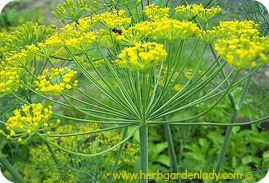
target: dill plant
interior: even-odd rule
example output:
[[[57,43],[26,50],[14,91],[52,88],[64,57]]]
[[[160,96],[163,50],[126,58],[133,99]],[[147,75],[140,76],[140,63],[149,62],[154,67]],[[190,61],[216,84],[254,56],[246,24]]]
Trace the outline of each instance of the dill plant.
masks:
[[[67,155],[73,157],[77,162],[76,166],[86,172],[82,167],[87,165],[91,157],[98,157],[117,151],[109,177],[105,177],[109,182],[113,182],[113,173],[117,171],[125,145],[138,131],[140,139],[140,170],[144,173],[148,173],[148,126],[159,125],[163,126],[168,146],[171,172],[178,172],[179,165],[177,159],[170,125],[198,126],[203,125],[228,126],[225,138],[215,169],[219,173],[229,143],[233,126],[259,123],[269,116],[242,124],[234,123],[245,97],[253,73],[268,62],[269,37],[260,37],[257,24],[251,21],[231,21],[223,22],[210,29],[210,20],[221,11],[221,7],[210,7],[193,4],[178,5],[175,9],[168,6],[162,7],[143,1],[121,0],[101,1],[67,0],[62,4],[58,5],[53,15],[65,24],[61,26],[44,26],[28,22],[9,34],[1,34],[2,46],[0,85],[1,98],[11,97],[13,102],[18,104],[15,110],[1,115],[2,134],[6,139],[23,144],[42,143],[41,152],[31,148],[30,156],[42,156],[42,151],[50,154],[50,159],[40,159],[54,165],[55,173],[50,181],[60,178],[62,182],[82,180],[72,173],[73,167],[67,170],[72,162],[65,160]],[[228,94],[233,110],[229,123],[195,121],[218,105]],[[207,102],[211,105],[198,113],[193,113],[178,119],[172,119],[173,115],[185,112]],[[14,167],[13,168],[2,155],[0,161],[18,182],[24,182]],[[244,82],[245,86],[242,90],[239,101],[235,101],[232,90]],[[248,70],[248,75],[239,78],[241,70]],[[30,180],[29,170],[21,173]],[[110,133],[117,130],[122,133],[120,136]],[[186,50],[186,44],[193,45],[191,50]],[[133,150],[128,156],[134,156],[137,152]],[[209,60],[205,59],[207,54],[212,54]],[[65,178],[61,178],[66,170],[67,174]],[[149,182],[144,178],[141,183]],[[132,160],[129,165],[136,161]]]

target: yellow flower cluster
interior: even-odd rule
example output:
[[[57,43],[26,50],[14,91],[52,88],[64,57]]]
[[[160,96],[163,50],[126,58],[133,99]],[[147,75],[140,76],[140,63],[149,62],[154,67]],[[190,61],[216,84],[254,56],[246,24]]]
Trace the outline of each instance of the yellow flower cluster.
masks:
[[[22,49],[21,51],[9,57],[6,57],[5,62],[6,65],[14,67],[22,68],[26,68],[28,65],[28,63],[32,61],[34,57],[34,55],[30,52],[28,50]]]
[[[139,42],[147,36],[149,36],[153,29],[152,27],[152,23],[150,22],[144,21],[146,22],[141,22],[134,25],[125,30],[126,29],[122,29],[122,33],[121,35],[117,34],[115,34],[115,38],[117,42],[123,45],[132,46],[136,43]]]
[[[151,42],[147,43],[143,43],[145,44],[140,43],[136,43],[133,47],[126,48],[123,50],[121,52],[118,56],[118,59],[114,62],[120,67],[129,68],[135,70],[145,70],[152,67],[156,66],[159,62],[166,59],[167,55],[166,51],[164,49],[162,44],[158,44],[154,42]]]
[[[167,18],[169,16],[169,12],[170,8],[161,8],[158,6],[156,6],[153,4],[150,5],[145,7],[144,12],[147,16],[150,19],[155,21],[160,19],[163,18]]]
[[[265,64],[269,62],[268,53],[269,53],[269,49],[268,42],[269,44],[269,39],[268,37],[264,38],[255,37],[251,38],[246,36],[237,37],[235,36],[228,39],[221,39],[217,40],[215,44],[215,48],[219,55],[226,60],[231,67],[235,67],[238,69],[248,68],[252,68],[256,66],[257,65]]]
[[[81,17],[85,15],[88,12],[92,13],[90,14],[96,13],[96,8],[97,10],[100,6],[100,1],[94,0],[65,0],[62,4],[58,4],[56,8],[58,10],[56,11],[52,11],[52,15],[56,18],[61,20],[64,23],[66,23],[66,20],[69,21],[71,20],[76,21]]]
[[[46,130],[47,129],[51,127],[51,126],[48,122],[52,115],[52,108],[50,105],[48,108],[44,108],[40,103],[32,103],[34,104],[26,105],[22,106],[20,110],[16,110],[12,112],[14,115],[10,117],[7,121],[5,125],[7,130],[9,131],[9,135],[7,135],[7,138],[11,140],[18,140],[18,142],[22,143],[26,142],[29,138],[37,132]],[[60,120],[57,120],[56,125],[60,124]],[[54,126],[55,124],[51,125]]]
[[[18,53],[20,53],[21,50],[25,50],[25,47],[37,42],[39,42],[46,39],[54,30],[50,27],[45,27],[44,25],[40,25],[30,22],[28,22],[18,27],[13,31],[5,36],[3,40],[5,43],[3,48],[5,52],[5,57],[8,58]]]
[[[228,38],[232,36],[238,36],[236,37],[243,36],[258,36],[259,34],[258,25],[256,24],[252,21],[247,21],[243,20],[245,21],[232,21],[220,22],[220,25],[214,28],[218,33],[220,38],[221,37]]]
[[[22,87],[20,83],[20,81],[19,70],[13,67],[7,67],[4,69],[0,69],[0,94],[2,95],[9,94],[9,93],[18,91],[18,89]]]
[[[64,44],[63,41],[62,36],[61,36],[58,34],[54,34],[43,42],[39,42],[37,45],[33,44],[29,46],[26,46],[27,51],[31,52],[31,53],[36,55],[39,56],[46,58],[50,58],[51,60],[51,56],[57,56],[61,54],[57,54]]]
[[[91,30],[93,25],[89,22],[93,21],[90,19],[80,19],[79,22],[84,22],[80,24],[75,24],[75,23],[64,26],[61,30],[62,31],[57,39],[62,41],[62,45],[66,46],[72,49],[84,52],[87,52],[89,48],[96,40],[97,37],[94,32],[90,31]]]
[[[78,38],[71,38],[65,41],[65,45],[70,48],[76,50],[82,51],[82,52],[86,53],[90,47],[96,40],[96,36],[94,32],[89,32],[84,34],[82,34],[84,35]]]
[[[168,40],[171,41],[175,40],[180,39],[184,40],[196,34],[196,33],[199,29],[196,24],[193,23],[188,21],[181,21],[173,19],[163,19],[159,21],[151,23],[152,29],[151,35],[150,36],[154,39],[158,39],[163,38]]]
[[[213,43],[219,36],[219,35],[218,31],[214,30],[200,30],[197,32],[197,36],[207,44]]]
[[[77,86],[78,82],[77,80],[73,81],[77,73],[77,72],[70,69],[66,67],[62,68],[52,68],[51,70],[45,69],[42,73],[42,75],[39,75],[34,83],[37,88],[35,90],[42,93],[49,94],[60,94],[67,90],[78,87]]]
[[[146,37],[150,37],[151,39],[156,40],[165,39],[171,41],[179,39],[185,40],[194,35],[199,31],[199,29],[196,24],[193,23],[188,21],[181,21],[173,19],[165,18],[164,18],[154,22],[142,22],[135,25],[131,27],[126,30],[123,30],[122,35],[117,35],[115,39],[119,43],[125,45],[133,45],[138,42],[139,42]]]
[[[207,22],[211,19],[222,10],[221,9],[219,6],[210,8],[204,8],[203,5],[199,4],[201,5],[196,4],[192,4],[190,5],[184,6],[184,5],[176,7],[175,9],[176,13],[180,14],[181,15],[185,16],[189,19],[190,19],[197,16],[197,17],[203,21]]]
[[[92,17],[93,21],[100,22],[102,23],[109,28],[121,27],[125,27],[125,26],[130,24],[131,22],[131,18],[127,18],[125,15],[125,11],[123,10],[115,10],[112,12],[106,12],[101,14],[97,14]]]

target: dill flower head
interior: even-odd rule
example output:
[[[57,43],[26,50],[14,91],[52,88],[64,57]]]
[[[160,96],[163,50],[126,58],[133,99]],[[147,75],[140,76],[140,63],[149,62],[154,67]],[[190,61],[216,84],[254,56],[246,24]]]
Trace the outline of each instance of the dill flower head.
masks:
[[[11,67],[25,68],[29,65],[27,64],[30,63],[34,58],[34,53],[33,55],[30,51],[23,49],[22,50],[13,55],[8,57],[6,55],[5,61],[6,65],[13,66]]]
[[[53,11],[51,12],[54,17],[61,20],[64,23],[71,20],[76,21],[83,16],[88,12],[93,13],[95,13],[96,9],[98,9],[100,5],[96,0],[92,1],[94,0],[65,0],[62,4],[58,4],[56,8],[57,10],[58,11]]]
[[[156,6],[153,4],[150,5],[145,7],[144,12],[147,16],[150,19],[156,21],[154,20],[158,20],[162,18],[166,18],[170,15],[168,14],[170,9],[171,8],[161,8],[158,6]]]
[[[200,30],[197,32],[197,36],[206,43],[209,44],[215,41],[219,36],[219,35],[218,31],[214,30]]]
[[[269,62],[268,55],[269,51],[268,46],[268,38],[263,38],[255,37],[251,38],[246,36],[242,36],[238,37],[235,36],[228,39],[221,39],[217,40],[215,44],[215,48],[219,55],[226,60],[231,67],[235,67],[238,69],[248,68],[252,68],[256,66],[256,65],[265,64]]]
[[[7,138],[11,140],[18,140],[18,142],[24,143],[29,139],[37,132],[41,132],[48,129],[51,125],[48,122],[52,115],[52,107],[50,106],[46,108],[45,108],[39,103],[32,103],[34,104],[26,105],[22,106],[21,109],[13,111],[13,116],[9,117],[5,125],[7,130],[9,131],[9,135],[6,135]],[[56,120],[56,125],[60,124],[60,120]]]
[[[132,19],[125,16],[125,11],[123,10],[115,10],[112,12],[106,12],[101,14],[97,14],[92,17],[92,18],[94,21],[103,23],[106,27],[111,28],[119,27],[123,27],[130,24]]]
[[[132,26],[125,30],[126,29],[122,29],[122,33],[121,35],[117,34],[115,34],[115,40],[120,44],[128,46],[132,46],[136,44],[135,43],[139,42],[143,39],[148,36],[152,33],[154,28],[153,27],[151,22],[143,21],[145,22],[142,22],[138,23],[133,26]]]
[[[207,22],[211,19],[222,10],[221,9],[219,6],[210,8],[204,8],[203,5],[199,4],[201,5],[195,4],[191,4],[186,6],[182,5],[175,8],[176,13],[177,13],[186,17],[188,18],[186,19],[190,19],[197,16],[199,19],[205,22]]]
[[[51,70],[45,69],[42,73],[42,74],[38,76],[36,81],[34,81],[34,83],[36,87],[35,91],[47,94],[53,94],[55,95],[63,93],[64,91],[72,89],[77,87],[78,80],[73,81],[77,73],[77,72],[70,69],[66,67],[62,68],[52,68]]]
[[[5,68],[0,70],[0,92],[1,96],[2,94],[4,95],[8,94],[12,92],[16,92],[22,87],[20,83],[19,69],[14,67],[8,67],[6,66]]]
[[[3,41],[5,42],[5,55],[9,57],[17,53],[21,50],[25,49],[25,47],[30,45],[41,41],[46,39],[54,30],[50,27],[45,27],[44,25],[40,25],[32,23],[33,22],[28,22],[16,28],[16,30],[11,32],[11,33],[6,35]]]
[[[154,39],[158,39],[163,38],[168,40],[171,41],[175,40],[180,39],[184,40],[196,34],[196,33],[199,29],[196,24],[193,23],[189,21],[181,21],[173,19],[162,19],[162,20],[151,23],[151,25],[153,28],[152,32],[150,36]]]
[[[244,20],[245,21],[232,21],[220,22],[220,25],[216,27],[214,27],[214,31],[215,29],[218,33],[220,38],[221,37],[228,38],[234,36],[238,36],[236,37],[243,36],[257,36],[260,34],[258,29],[258,25],[256,24],[252,21],[248,21]]]
[[[59,40],[61,41],[59,44],[67,47],[74,50],[83,52],[87,52],[90,46],[96,41],[97,37],[95,34],[92,30],[93,26],[90,22],[94,21],[93,20],[88,18],[89,19],[81,19],[78,21],[82,23],[81,24],[71,23],[73,24],[68,24],[62,28],[61,29],[61,33],[56,37],[55,41]]]
[[[134,47],[125,48],[118,56],[118,58],[115,62],[119,67],[130,68],[128,69],[137,70],[145,70],[152,67],[156,66],[159,62],[166,59],[167,55],[166,51],[164,49],[162,44],[158,44],[154,42],[150,42],[148,43],[143,43],[145,44],[140,43],[136,43]]]
[[[196,16],[205,9],[204,8],[200,3],[200,5],[196,4],[190,4],[192,5],[183,6],[185,5],[177,6],[175,9],[176,13],[177,13],[186,17],[189,19],[190,19]]]

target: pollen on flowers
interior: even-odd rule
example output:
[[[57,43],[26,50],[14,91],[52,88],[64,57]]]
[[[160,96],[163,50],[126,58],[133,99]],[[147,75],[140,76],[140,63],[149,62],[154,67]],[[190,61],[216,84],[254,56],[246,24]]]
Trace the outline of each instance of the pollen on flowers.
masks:
[[[166,59],[167,55],[166,51],[164,49],[162,44],[158,44],[154,42],[150,43],[143,43],[145,44],[140,43],[136,43],[134,47],[125,48],[118,56],[118,58],[115,62],[119,67],[130,68],[128,69],[137,70],[145,70],[152,67],[156,66],[161,61]]]
[[[47,94],[56,94],[54,95],[60,94],[67,90],[69,90],[73,88],[76,88],[77,86],[78,81],[77,80],[73,81],[77,73],[77,72],[66,67],[64,68],[52,68],[51,70],[45,69],[42,73],[42,74],[38,76],[36,81],[34,81],[34,83],[36,87],[35,91]]]

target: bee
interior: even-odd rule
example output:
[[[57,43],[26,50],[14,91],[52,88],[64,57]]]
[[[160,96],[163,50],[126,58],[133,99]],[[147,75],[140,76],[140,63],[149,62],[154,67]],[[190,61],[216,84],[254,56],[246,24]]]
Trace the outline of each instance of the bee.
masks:
[[[111,30],[115,33],[119,33],[117,34],[122,35],[122,29],[116,27]]]

